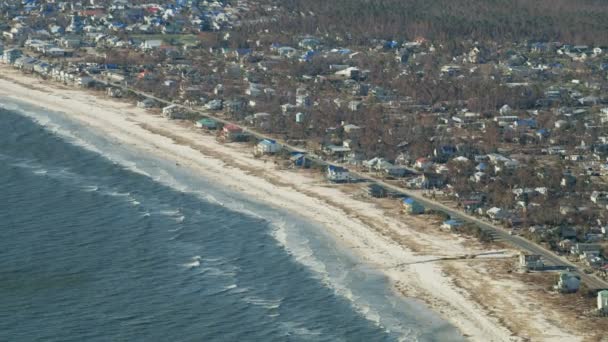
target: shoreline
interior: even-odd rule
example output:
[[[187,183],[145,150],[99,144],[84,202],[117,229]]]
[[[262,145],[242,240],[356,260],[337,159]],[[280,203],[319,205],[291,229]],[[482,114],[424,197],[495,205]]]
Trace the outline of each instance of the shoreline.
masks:
[[[395,217],[373,203],[363,201],[348,195],[344,187],[328,185],[318,176],[306,171],[296,171],[277,168],[274,163],[253,157],[249,148],[234,144],[219,144],[212,135],[206,134],[191,125],[165,119],[129,104],[96,96],[86,91],[55,86],[3,67],[0,82],[0,95],[66,114],[71,118],[128,146],[176,163],[228,188],[253,197],[261,202],[296,213],[306,219],[323,226],[336,241],[353,252],[386,276],[397,292],[404,296],[424,301],[427,306],[460,330],[463,335],[473,341],[516,341],[524,339],[513,335],[521,333],[510,330],[499,317],[488,314],[488,309],[475,301],[467,291],[457,285],[453,274],[440,265],[429,261],[446,256],[458,256],[486,250],[478,246],[470,246],[463,241],[447,240],[435,231],[425,232],[434,224],[406,216]],[[560,340],[572,340],[571,336],[560,330],[558,325],[551,324],[537,330],[553,329],[551,336],[561,336]]]

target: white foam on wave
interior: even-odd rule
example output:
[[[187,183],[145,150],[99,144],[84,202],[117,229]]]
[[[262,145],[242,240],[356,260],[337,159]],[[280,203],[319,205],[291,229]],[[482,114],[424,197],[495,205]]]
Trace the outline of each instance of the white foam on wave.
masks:
[[[182,212],[178,209],[174,209],[170,210],[162,210],[158,212],[162,215],[169,216],[174,216],[182,214],[180,213]]]
[[[322,331],[317,329],[311,329],[307,328],[302,324],[298,322],[292,321],[286,321],[280,323],[280,327],[286,332],[288,336],[295,335],[301,338],[316,338],[314,337],[322,335]]]
[[[186,217],[185,216],[180,209],[171,209],[169,210],[161,210],[160,209],[159,214],[170,217],[178,223],[183,223]]]
[[[130,196],[130,192],[122,193],[115,191],[109,191],[104,194],[114,197],[128,197]]]
[[[199,197],[203,198],[209,202],[210,203],[217,204],[221,206],[224,206],[224,203],[220,201],[214,196],[210,194],[201,192],[198,192]]]
[[[106,153],[99,153],[109,160],[119,165],[125,169],[130,171],[147,177],[152,178],[151,174],[145,171],[137,165],[137,163],[133,161],[122,158],[117,155]]]
[[[181,192],[187,192],[188,188],[186,185],[179,181],[165,169],[159,169],[158,174],[159,172],[159,176],[153,177],[154,180],[158,182],[166,185],[172,188]]]
[[[268,310],[273,310],[277,309],[281,306],[283,299],[284,298],[274,299],[267,299],[257,296],[252,295],[244,298],[242,299],[246,302],[253,305],[262,307]]]
[[[195,268],[200,266],[201,264],[201,256],[197,255],[192,258],[191,259],[188,263],[183,264],[184,267],[189,268]]]
[[[230,198],[222,202],[210,194],[198,191],[193,191],[185,184],[174,177],[164,169],[160,169],[160,175],[154,177],[148,172],[141,169],[138,164],[119,155],[112,154],[104,147],[106,151],[102,151],[80,136],[80,132],[71,132],[63,128],[47,115],[39,112],[24,109],[16,105],[3,108],[23,113],[54,133],[66,137],[69,142],[101,155],[110,160],[133,172],[146,176],[174,189],[183,192],[193,193],[203,200],[224,206],[233,211],[255,218],[267,220],[268,218],[252,210],[241,201]],[[331,278],[324,263],[317,259],[305,239],[298,243],[294,243],[289,239],[286,227],[287,223],[283,221],[273,221],[274,228],[273,236],[297,261],[311,269],[325,285],[333,289],[339,295],[350,300],[354,308],[371,321],[382,327],[380,315],[369,306],[361,302],[353,296],[352,291],[344,284]],[[194,260],[187,264],[193,265],[198,262],[196,266],[204,276],[223,277],[234,278],[239,268],[230,265],[215,266],[209,265],[207,261]],[[126,197],[130,203],[136,206],[141,204],[128,193],[108,192],[109,195]],[[296,333],[307,334],[312,333],[305,328],[297,328]],[[225,287],[225,291],[237,289],[237,284],[232,284]],[[258,302],[269,306],[273,306],[273,302]],[[176,235],[169,240],[172,240],[180,236]]]
[[[94,185],[90,185],[92,186],[84,186],[83,189],[85,192],[95,192],[99,190],[99,187]]]
[[[274,228],[272,235],[279,244],[298,262],[302,264],[314,272],[316,278],[328,287],[332,289],[338,295],[348,300],[351,304],[353,308],[369,321],[373,323],[378,327],[388,332],[393,331],[402,336],[407,336],[410,341],[411,335],[401,326],[391,326],[390,330],[384,326],[381,314],[362,298],[354,295],[352,291],[345,282],[346,269],[342,276],[330,275],[325,264],[315,256],[315,254],[309,244],[309,240],[301,236],[293,237],[289,234],[297,229],[291,229],[290,224],[283,220],[276,220],[271,223]]]
[[[204,266],[202,267],[201,268],[201,273],[205,275],[205,276],[220,277],[227,277],[231,278],[235,277],[238,271],[238,267],[234,266],[230,267],[222,267],[208,266]]]

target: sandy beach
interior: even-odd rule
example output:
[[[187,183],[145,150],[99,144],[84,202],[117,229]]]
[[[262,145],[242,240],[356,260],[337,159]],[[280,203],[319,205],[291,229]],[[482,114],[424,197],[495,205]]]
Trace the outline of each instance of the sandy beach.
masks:
[[[309,170],[296,170],[280,167],[271,160],[253,158],[250,147],[243,144],[219,144],[213,135],[207,134],[187,122],[171,121],[136,107],[133,104],[104,97],[103,93],[68,88],[28,76],[3,66],[0,69],[0,97],[7,97],[66,114],[75,120],[143,153],[151,153],[193,170],[205,178],[273,206],[295,212],[309,220],[323,225],[339,244],[354,251],[367,262],[385,273],[399,292],[408,297],[420,299],[454,325],[472,341],[565,341],[596,340],[593,330],[583,334],[584,327],[564,324],[566,317],[560,312],[544,309],[542,299],[534,294],[541,290],[510,275],[501,276],[500,268],[514,262],[517,251],[503,248],[491,251],[472,240],[439,231],[433,221],[401,215],[390,200],[372,201],[365,199],[356,185],[331,185]],[[459,261],[435,261],[442,258],[456,257],[486,252],[484,257]]]

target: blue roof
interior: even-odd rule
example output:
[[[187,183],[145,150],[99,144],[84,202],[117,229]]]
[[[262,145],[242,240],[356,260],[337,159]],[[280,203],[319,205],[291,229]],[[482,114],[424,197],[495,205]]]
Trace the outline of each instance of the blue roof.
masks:
[[[384,44],[385,49],[386,48],[388,48],[392,49],[397,47],[398,46],[398,42],[397,42],[393,40],[394,41],[389,41]]]
[[[443,153],[449,154],[450,153],[455,153],[457,149],[456,148],[455,146],[451,145],[443,145],[442,147],[441,145],[440,151]]]
[[[542,128],[538,130],[537,133],[543,135],[549,135],[549,133],[550,133],[548,129],[544,128]]]
[[[404,198],[403,201],[403,203],[409,204],[413,204],[415,203],[414,199],[410,198]]]
[[[269,144],[276,144],[276,141],[271,139],[264,139],[263,138],[262,143]]]

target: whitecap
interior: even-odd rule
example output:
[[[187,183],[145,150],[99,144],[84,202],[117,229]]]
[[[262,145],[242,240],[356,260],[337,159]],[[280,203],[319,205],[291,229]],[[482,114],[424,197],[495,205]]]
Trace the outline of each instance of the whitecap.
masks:
[[[180,214],[181,213],[179,209],[175,209],[173,210],[162,210],[158,212],[161,214],[167,216],[175,216]]]
[[[115,191],[109,191],[111,192],[107,192],[106,194],[113,197],[126,197],[130,196],[130,192],[122,193]]]
[[[248,296],[242,299],[249,304],[262,307],[266,309],[271,310],[277,309],[280,307],[283,300],[282,298],[276,299],[267,299],[255,296]]]
[[[199,256],[197,255],[190,260],[190,262],[183,264],[184,267],[189,268],[195,268],[200,266],[201,264],[201,256]]]

